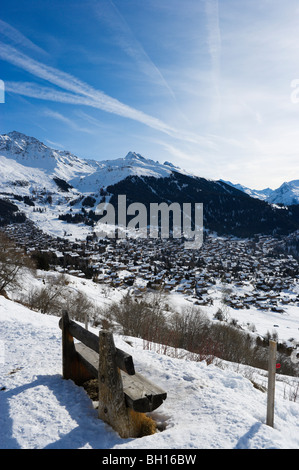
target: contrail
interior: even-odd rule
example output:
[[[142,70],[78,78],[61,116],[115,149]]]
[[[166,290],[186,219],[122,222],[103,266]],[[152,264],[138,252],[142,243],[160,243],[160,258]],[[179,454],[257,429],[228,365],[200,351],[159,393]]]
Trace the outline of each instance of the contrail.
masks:
[[[33,51],[40,54],[47,55],[48,57],[48,53],[46,52],[41,48],[35,44],[29,39],[26,37],[19,31],[13,27],[11,25],[0,19],[0,35],[1,35],[9,39],[15,45],[24,47]]]
[[[112,0],[108,0],[105,4],[105,8],[103,11],[103,6],[95,8],[97,15],[106,22],[114,33],[114,40],[126,54],[134,60],[139,68],[145,76],[149,77],[153,81],[162,85],[166,88],[174,100],[176,101],[176,96],[172,89],[159,69],[151,59],[139,41],[138,41],[129,25],[121,13]]]
[[[221,41],[221,35],[219,23],[219,11],[218,0],[206,0],[205,4],[205,8],[207,19],[208,41],[208,47],[211,60],[212,82],[215,96],[215,100],[216,110],[214,110],[214,118],[217,120],[219,116],[219,109],[221,97],[219,88],[220,72]]]

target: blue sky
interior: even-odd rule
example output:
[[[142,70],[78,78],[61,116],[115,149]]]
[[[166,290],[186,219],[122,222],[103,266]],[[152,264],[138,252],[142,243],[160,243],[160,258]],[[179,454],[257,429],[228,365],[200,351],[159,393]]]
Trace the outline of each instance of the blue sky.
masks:
[[[200,176],[215,179],[220,178],[258,189],[269,187],[276,188],[285,181],[299,178],[299,5],[297,0],[158,0],[43,0],[12,1],[2,4],[0,16],[0,77],[5,83],[5,103],[0,104],[0,133],[16,130],[35,137],[54,148],[68,150],[80,157],[102,160],[123,157],[131,150],[162,163],[167,160]]]

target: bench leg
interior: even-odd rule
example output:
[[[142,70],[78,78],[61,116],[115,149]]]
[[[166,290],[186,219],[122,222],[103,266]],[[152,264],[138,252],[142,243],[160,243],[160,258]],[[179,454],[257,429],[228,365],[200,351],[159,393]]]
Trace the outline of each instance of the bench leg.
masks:
[[[79,359],[75,347],[73,338],[70,334],[68,330],[68,326],[69,318],[68,313],[64,310],[62,317],[62,322],[61,326],[62,330],[62,373],[64,379],[70,379],[74,381],[77,385],[82,385],[86,381],[93,378],[87,370]]]
[[[139,430],[132,415],[126,405],[124,396],[122,380],[120,372],[115,362],[116,349],[115,347],[112,333],[103,330],[99,332],[99,373],[98,377],[99,385],[99,405],[98,412],[99,418],[109,424],[123,438],[134,437],[138,437]]]

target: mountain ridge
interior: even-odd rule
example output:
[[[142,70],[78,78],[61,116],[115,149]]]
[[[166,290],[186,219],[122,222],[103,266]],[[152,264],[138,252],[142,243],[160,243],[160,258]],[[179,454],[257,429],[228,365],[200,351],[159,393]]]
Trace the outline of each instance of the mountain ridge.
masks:
[[[194,175],[166,161],[162,164],[132,151],[128,152],[125,157],[112,160],[95,161],[77,157],[70,152],[52,149],[33,137],[14,131],[8,134],[0,135],[0,192],[42,228],[53,226],[59,221],[61,230],[66,227],[83,224],[91,230],[99,219],[95,214],[97,205],[101,202],[110,202],[117,208],[117,195],[126,194],[128,204],[135,202],[143,203],[147,208],[151,202],[181,203],[204,203],[204,225],[206,229],[224,235],[243,237],[253,236],[257,233],[274,234],[287,234],[299,229],[299,214],[296,205],[293,210],[280,208],[248,194],[239,188],[220,180],[213,180]]]
[[[23,166],[40,170],[45,171],[47,176],[55,176],[64,179],[74,187],[86,193],[91,186],[97,185],[98,187],[92,187],[92,192],[102,187],[115,183],[128,176],[135,174],[141,176],[153,176],[157,177],[168,176],[174,171],[188,173],[168,162],[162,164],[130,150],[124,158],[118,158],[111,160],[104,160],[100,161],[84,158],[80,158],[68,151],[58,150],[49,147],[34,137],[30,137],[17,131],[13,131],[7,134],[0,135],[0,156],[8,158]],[[2,159],[2,168],[7,167],[7,162]]]
[[[64,179],[77,189],[85,192],[92,186],[96,184],[102,187],[117,183],[129,175],[163,177],[168,176],[175,171],[192,177],[199,177],[176,166],[168,161],[161,163],[145,157],[135,151],[129,151],[125,157],[101,161],[85,158],[81,158],[66,150],[56,150],[46,145],[34,137],[30,137],[18,131],[13,131],[6,134],[0,135],[0,155],[14,160],[23,166],[45,171],[49,175]],[[247,187],[239,183],[235,183],[225,180],[218,180],[251,196],[273,204],[281,204],[288,205],[299,204],[299,179],[283,183],[279,188],[274,189],[268,188],[258,190]]]
[[[258,198],[267,202],[271,204],[280,204],[288,206],[291,205],[299,204],[299,179],[282,183],[279,187],[275,189],[267,188],[260,190],[252,189],[240,184],[235,184],[229,181],[221,180],[223,181],[231,186],[236,188],[244,192],[252,197]]]

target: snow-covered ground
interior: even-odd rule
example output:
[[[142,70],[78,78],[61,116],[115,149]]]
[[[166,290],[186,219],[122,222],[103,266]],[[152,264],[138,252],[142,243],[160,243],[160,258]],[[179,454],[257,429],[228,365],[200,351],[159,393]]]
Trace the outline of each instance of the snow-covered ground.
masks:
[[[294,396],[298,391],[298,379],[277,374],[276,383],[274,428],[266,425],[267,394],[253,386],[257,383],[267,387],[267,372],[223,361],[208,365],[204,362],[197,362],[182,357],[177,350],[175,357],[160,354],[161,348],[151,346],[146,349],[142,340],[115,335],[116,346],[133,355],[136,370],[161,386],[168,393],[164,404],[151,414],[163,430],[153,435],[135,439],[121,439],[113,429],[97,418],[97,413],[84,389],[75,385],[72,381],[62,380],[61,335],[57,317],[34,312],[16,302],[0,297],[0,448],[5,449],[116,449],[120,450],[129,449],[275,449],[299,448],[299,396],[294,402]],[[100,286],[85,280],[70,277],[71,287],[83,290],[98,303],[110,303],[111,297]],[[266,332],[274,322],[262,312],[246,310],[244,314],[253,316],[251,320]],[[296,322],[296,312],[291,312],[287,315],[280,315],[280,327],[283,332],[283,320]],[[183,296],[177,296],[172,299],[178,306],[178,299],[183,304]],[[121,291],[113,290],[113,298],[119,298]]]

